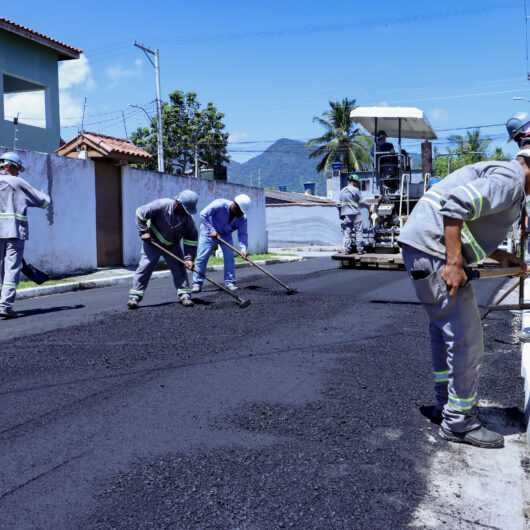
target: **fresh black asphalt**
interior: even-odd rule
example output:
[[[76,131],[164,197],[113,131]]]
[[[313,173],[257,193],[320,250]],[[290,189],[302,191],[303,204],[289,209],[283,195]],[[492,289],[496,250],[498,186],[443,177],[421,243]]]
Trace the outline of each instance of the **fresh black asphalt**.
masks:
[[[140,311],[126,312],[126,286],[22,300],[17,306],[22,318],[0,322],[0,529],[266,529],[405,529],[425,492],[428,465],[441,443],[431,443],[436,427],[422,413],[432,402],[429,345],[425,316],[404,273],[342,270],[325,258],[270,267],[301,293],[288,297],[268,279],[248,270],[240,271],[241,295],[253,301],[244,311],[220,292],[204,292],[193,309],[178,306],[170,280],[153,281]],[[496,313],[488,319],[481,395],[515,415],[522,399],[519,375],[519,346],[513,335],[517,325],[508,314]],[[500,283],[484,281],[477,284],[480,303],[487,303]]]

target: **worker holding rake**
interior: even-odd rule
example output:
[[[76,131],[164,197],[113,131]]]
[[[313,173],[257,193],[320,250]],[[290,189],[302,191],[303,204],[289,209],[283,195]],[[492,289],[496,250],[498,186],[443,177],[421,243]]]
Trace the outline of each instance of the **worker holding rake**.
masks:
[[[151,276],[157,264],[165,249],[177,256],[180,260],[165,258],[171,272],[179,301],[182,305],[189,307],[193,305],[191,298],[187,270],[192,270],[197,248],[197,231],[192,217],[196,212],[196,207],[198,200],[198,195],[190,190],[184,190],[173,199],[160,199],[139,207],[136,212],[137,226],[142,243],[141,258],[134,276],[132,288],[129,292],[128,308],[132,310],[137,309],[143,297]]]
[[[489,256],[504,266],[518,266],[522,274],[526,272],[526,266],[521,259],[498,248],[515,222],[520,219],[530,187],[530,149],[522,149],[512,162],[493,161],[481,162],[464,167],[449,175],[426,192],[412,212],[401,233],[399,240],[402,247],[404,262],[417,294],[428,314],[433,362],[433,371],[437,408],[441,414],[440,436],[446,440],[486,448],[504,447],[503,436],[485,428],[481,423],[477,410],[479,373],[484,350],[481,320],[475,296],[464,267]]]
[[[239,244],[241,248],[241,252],[246,258],[248,245],[247,221],[246,214],[250,208],[251,200],[246,194],[240,194],[231,201],[226,199],[217,199],[213,201],[205,208],[200,213],[201,220],[199,242],[196,264],[196,271],[193,276],[192,292],[197,293],[201,291],[209,258],[220,242],[224,260],[224,279],[225,287],[232,291],[236,290],[235,261],[234,253],[231,247],[233,245],[232,232],[237,231]],[[229,245],[221,244],[225,240]]]

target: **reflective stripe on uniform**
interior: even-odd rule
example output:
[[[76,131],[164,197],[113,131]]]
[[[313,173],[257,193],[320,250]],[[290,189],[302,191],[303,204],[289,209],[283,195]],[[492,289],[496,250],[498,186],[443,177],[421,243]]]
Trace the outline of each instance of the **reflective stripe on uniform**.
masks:
[[[476,240],[468,226],[464,223],[461,231],[462,237],[463,242],[471,247],[476,259],[476,261],[480,261],[484,260],[487,256],[486,252],[482,248]]]
[[[129,296],[137,298],[142,299],[144,295],[144,292],[142,291],[131,289],[129,291]]]
[[[152,230],[157,238],[161,242],[165,245],[170,246],[174,244],[174,243],[164,238],[157,228],[156,227],[150,220],[147,221],[147,226]]]
[[[0,219],[15,219],[23,222],[27,222],[28,218],[26,215],[15,213],[8,213],[0,212]]]
[[[475,187],[470,183],[459,186],[457,189],[462,189],[466,194],[469,198],[474,210],[474,214],[471,220],[477,219],[481,213],[483,203],[483,199],[481,195]]]
[[[427,202],[428,202],[439,211],[441,209],[441,205],[428,197],[426,197],[425,195],[420,199]]]
[[[4,282],[2,287],[15,288],[17,287],[17,283],[11,282]]]
[[[443,383],[448,382],[448,376],[449,372],[450,371],[447,370],[443,371],[433,371],[433,372],[435,383]]]
[[[189,288],[179,288],[177,291],[177,295],[180,295],[191,294],[192,290]]]
[[[183,243],[186,245],[191,246],[198,246],[198,241],[183,239]]]
[[[456,410],[461,411],[468,411],[472,409],[476,404],[477,398],[476,394],[469,398],[463,398],[456,396],[449,396],[448,403],[449,407]]]

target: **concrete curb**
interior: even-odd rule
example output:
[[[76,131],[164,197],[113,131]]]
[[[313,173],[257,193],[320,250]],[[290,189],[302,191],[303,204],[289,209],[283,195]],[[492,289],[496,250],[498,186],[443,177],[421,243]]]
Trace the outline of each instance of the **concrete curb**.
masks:
[[[106,278],[83,280],[75,282],[67,282],[49,286],[22,289],[17,292],[17,300],[25,299],[90,289],[115,286],[130,283],[134,273],[122,274]],[[300,262],[303,258],[296,256],[286,256],[272,259],[255,261],[261,265],[272,265],[282,263]],[[165,278],[170,276],[170,270],[154,271],[152,278],[157,279]],[[208,267],[208,272],[223,270],[223,265]],[[246,263],[238,263],[235,268],[247,268],[252,266]]]

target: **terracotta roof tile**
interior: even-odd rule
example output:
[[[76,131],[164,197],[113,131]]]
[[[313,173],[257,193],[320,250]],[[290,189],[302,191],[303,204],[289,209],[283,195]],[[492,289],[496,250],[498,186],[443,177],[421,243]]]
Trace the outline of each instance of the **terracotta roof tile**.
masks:
[[[55,50],[58,54],[60,59],[77,59],[82,52],[82,50],[71,46],[65,43],[14,22],[6,18],[0,17],[0,29],[14,33],[22,37],[27,38],[45,46],[47,46]]]
[[[130,141],[129,140],[117,138],[102,134],[84,131],[86,132],[80,133],[89,140],[99,145],[99,146],[110,154],[113,152],[125,155],[149,159],[153,156],[143,149],[137,146]]]

